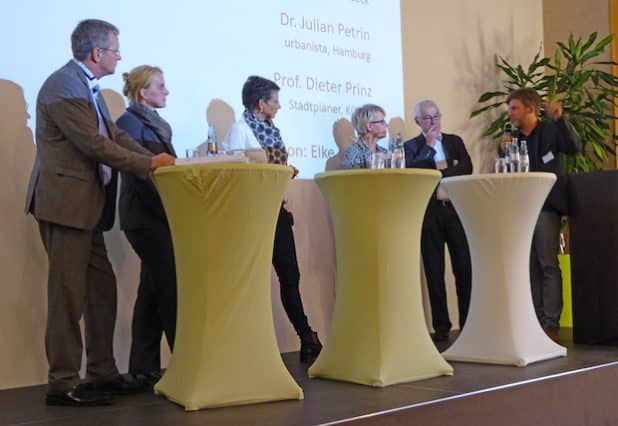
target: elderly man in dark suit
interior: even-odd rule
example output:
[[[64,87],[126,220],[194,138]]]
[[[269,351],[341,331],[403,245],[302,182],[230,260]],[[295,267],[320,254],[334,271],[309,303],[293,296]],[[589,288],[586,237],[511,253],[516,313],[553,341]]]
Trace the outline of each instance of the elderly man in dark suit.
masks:
[[[541,98],[535,90],[530,88],[524,88],[513,91],[507,98],[508,114],[511,121],[518,129],[514,136],[527,141],[531,171],[548,172],[556,174],[558,178],[546,200],[539,215],[534,231],[530,259],[530,270],[532,297],[537,317],[548,336],[553,340],[558,341],[559,321],[562,310],[562,280],[558,262],[559,240],[561,216],[567,214],[566,178],[560,173],[560,153],[573,154],[581,151],[581,142],[563,117],[561,104],[552,101],[545,105],[545,112],[549,119],[548,121],[539,120]]]
[[[432,314],[432,323],[434,330],[433,341],[447,341],[451,325],[448,311],[444,276],[445,270],[445,243],[448,248],[455,280],[459,314],[459,328],[463,328],[467,315],[470,301],[471,283],[471,263],[468,244],[462,224],[444,189],[439,185],[429,202],[423,222],[421,238],[421,251],[427,282]],[[414,109],[415,121],[423,133],[404,144],[406,167],[437,169],[441,171],[443,177],[472,174],[472,163],[462,139],[457,135],[441,133],[441,113],[436,103],[431,100],[424,100],[417,104]]]
[[[49,365],[47,403],[53,405],[95,405],[111,403],[111,393],[126,393],[137,390],[138,386],[119,375],[113,355],[113,336],[116,313],[116,280],[104,245],[103,232],[111,228],[114,218],[116,190],[116,169],[132,173],[146,180],[151,170],[174,163],[174,158],[167,154],[153,155],[114,125],[101,94],[98,79],[114,72],[120,57],[117,27],[101,20],[85,20],[78,24],[71,36],[73,59],[50,76],[43,85],[37,98],[37,123],[36,128],[37,154],[28,190],[26,210],[34,215],[39,224],[40,234],[49,260],[48,293],[48,314],[45,345]],[[88,383],[80,385],[79,373],[82,354],[82,340],[79,322],[84,315]]]

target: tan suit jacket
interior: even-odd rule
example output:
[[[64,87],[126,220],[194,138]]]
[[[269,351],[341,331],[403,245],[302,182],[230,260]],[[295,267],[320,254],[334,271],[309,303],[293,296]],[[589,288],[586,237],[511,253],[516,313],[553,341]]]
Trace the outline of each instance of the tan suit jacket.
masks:
[[[110,139],[99,134],[97,114],[86,75],[74,61],[70,62],[52,74],[43,85],[37,98],[37,121],[36,130],[37,154],[28,189],[26,210],[40,220],[84,230],[107,230],[113,225],[117,182],[115,175],[109,185],[103,186],[99,174],[99,164],[103,163],[116,170],[126,171],[146,180],[149,174],[152,154],[115,126],[101,95],[98,102]]]

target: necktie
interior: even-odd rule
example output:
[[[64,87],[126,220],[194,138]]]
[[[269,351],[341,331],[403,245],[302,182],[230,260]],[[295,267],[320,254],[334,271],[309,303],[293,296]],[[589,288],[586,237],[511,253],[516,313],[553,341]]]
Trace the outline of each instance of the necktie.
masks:
[[[109,134],[105,125],[101,112],[99,104],[100,87],[98,84],[92,88],[95,107],[97,113],[98,121],[98,130],[99,134],[109,139]],[[108,185],[111,179],[112,175],[111,168],[105,164],[99,163],[99,176],[104,186]]]

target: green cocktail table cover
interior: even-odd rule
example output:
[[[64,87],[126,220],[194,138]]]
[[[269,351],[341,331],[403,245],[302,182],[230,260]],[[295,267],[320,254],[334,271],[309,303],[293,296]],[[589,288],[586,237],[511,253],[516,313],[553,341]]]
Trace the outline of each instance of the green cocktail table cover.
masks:
[[[178,314],[175,346],[167,371],[154,391],[183,406],[188,410],[288,399],[303,399],[303,393],[283,364],[276,341],[272,316],[270,281],[275,226],[284,190],[290,181],[292,169],[286,166],[263,164],[216,163],[167,167],[156,171],[154,179],[161,196],[169,222],[174,246],[178,285]]]

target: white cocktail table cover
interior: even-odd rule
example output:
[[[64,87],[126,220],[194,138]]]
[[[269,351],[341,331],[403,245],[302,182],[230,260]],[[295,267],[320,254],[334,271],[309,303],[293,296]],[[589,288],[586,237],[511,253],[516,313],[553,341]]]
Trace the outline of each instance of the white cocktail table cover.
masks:
[[[466,323],[458,338],[443,355],[448,360],[524,366],[530,363],[566,355],[566,349],[552,341],[545,333],[536,318],[531,295],[529,263],[533,232],[542,206],[556,179],[552,173],[521,173],[517,174],[492,174],[460,176],[442,179],[442,182],[463,224],[469,243],[472,265],[472,286],[471,301]]]

